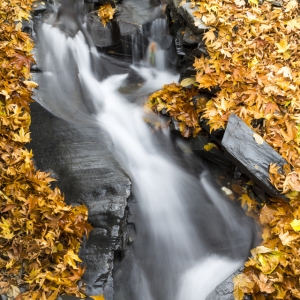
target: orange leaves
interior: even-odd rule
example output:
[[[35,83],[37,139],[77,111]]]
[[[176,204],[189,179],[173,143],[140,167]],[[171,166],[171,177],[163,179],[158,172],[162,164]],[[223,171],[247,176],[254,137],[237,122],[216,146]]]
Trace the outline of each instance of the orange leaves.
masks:
[[[18,70],[22,69],[24,65],[25,66],[29,73],[30,67],[31,62],[34,62],[34,59],[30,56],[25,56],[21,54],[16,53],[12,55],[13,59],[11,61],[11,65],[17,67],[15,68],[20,69]]]
[[[111,4],[107,3],[100,7],[98,11],[98,15],[101,19],[102,23],[104,26],[104,28],[109,20],[113,19],[114,14],[116,10],[115,8],[112,8]]]
[[[181,132],[184,137],[195,136],[199,133],[200,129],[199,121],[198,116],[203,107],[199,101],[194,101],[193,96],[197,95],[198,91],[194,87],[190,89],[188,88],[184,88],[180,85],[174,83],[167,85],[165,85],[163,89],[151,95],[148,100],[148,106],[157,113],[165,109],[167,113],[179,122],[179,128]]]
[[[252,294],[254,299],[300,299],[299,279],[300,273],[300,167],[300,93],[299,50],[300,8],[297,0],[282,1],[283,6],[279,8],[271,5],[269,1],[247,0],[222,1],[218,0],[193,0],[192,5],[198,9],[197,15],[212,28],[203,37],[209,57],[195,58],[194,66],[197,72],[196,79],[200,88],[211,88],[217,85],[221,89],[214,98],[206,103],[205,109],[201,110],[201,117],[206,118],[212,131],[221,127],[225,128],[230,114],[235,113],[256,131],[254,137],[259,144],[263,143],[262,138],[271,145],[290,163],[281,169],[274,163],[270,165],[270,181],[277,189],[291,199],[290,204],[273,198],[269,204],[265,204],[259,213],[259,221],[263,228],[263,244],[252,251],[252,257],[246,264],[245,272],[234,279],[235,288],[234,293],[236,299],[243,299],[245,294]],[[242,204],[250,210],[256,207],[251,198],[245,194],[241,198]]]
[[[22,27],[21,20],[30,18],[30,8],[33,0],[14,0],[10,1],[1,1],[0,6],[0,74],[0,181],[0,250],[1,254],[0,263],[0,294],[5,294],[11,299],[22,300],[55,300],[60,294],[65,293],[85,297],[76,283],[81,279],[85,269],[79,265],[81,261],[78,255],[81,241],[84,235],[88,235],[92,228],[87,221],[87,208],[83,206],[72,207],[67,206],[58,188],[52,189],[50,185],[54,180],[50,174],[36,170],[32,159],[33,154],[23,146],[30,141],[29,125],[31,121],[29,105],[32,101],[32,89],[36,88],[37,84],[30,80],[30,66],[34,61],[31,52],[33,44],[28,34],[20,31]],[[19,286],[26,286],[26,291],[21,294]]]

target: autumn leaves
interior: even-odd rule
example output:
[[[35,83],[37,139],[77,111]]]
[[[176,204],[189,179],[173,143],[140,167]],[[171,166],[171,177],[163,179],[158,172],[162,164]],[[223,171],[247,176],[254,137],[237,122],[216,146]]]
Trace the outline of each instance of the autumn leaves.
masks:
[[[79,265],[81,261],[78,256],[79,247],[83,236],[88,234],[92,227],[87,222],[87,208],[83,206],[70,207],[65,204],[64,199],[58,188],[50,189],[50,183],[55,180],[46,173],[36,170],[32,159],[33,154],[25,148],[24,144],[30,141],[29,125],[31,120],[29,106],[32,94],[32,89],[38,85],[31,80],[30,67],[34,60],[31,53],[34,45],[28,34],[21,31],[23,19],[29,20],[32,0],[13,0],[9,1],[1,1],[0,6],[0,151],[0,266],[0,293],[5,294],[11,299],[31,299],[55,300],[61,293],[66,293],[85,297],[83,292],[77,285],[85,269]]]

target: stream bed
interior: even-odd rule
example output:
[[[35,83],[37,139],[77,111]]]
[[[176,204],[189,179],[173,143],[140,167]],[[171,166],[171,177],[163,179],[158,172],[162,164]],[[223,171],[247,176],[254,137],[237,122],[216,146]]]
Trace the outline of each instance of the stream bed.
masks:
[[[38,25],[38,42],[36,50],[37,62],[42,71],[39,75],[39,101],[43,107],[59,118],[83,128],[87,126],[98,126],[107,133],[111,141],[109,148],[132,180],[132,190],[129,203],[127,249],[120,257],[116,256],[114,261],[113,282],[114,287],[105,293],[106,300],[194,300],[205,299],[215,287],[242,266],[255,242],[256,228],[241,208],[228,200],[213,181],[210,169],[196,157],[179,152],[167,127],[158,132],[154,133],[144,119],[151,117],[155,122],[164,123],[160,117],[148,114],[143,107],[148,95],[161,88],[165,84],[179,81],[179,77],[169,60],[174,54],[170,46],[172,39],[168,32],[168,25],[163,13],[164,5],[155,5],[149,0],[135,2],[123,0],[124,4],[133,5],[144,15],[134,17],[144,20],[146,25],[140,26],[136,34],[131,33],[125,42],[130,44],[130,59],[114,55],[108,56],[109,49],[104,50],[95,46],[86,15],[89,7],[80,1],[65,0],[60,3],[54,3],[46,20]],[[103,292],[103,286],[98,282],[88,282],[88,293],[92,295]]]

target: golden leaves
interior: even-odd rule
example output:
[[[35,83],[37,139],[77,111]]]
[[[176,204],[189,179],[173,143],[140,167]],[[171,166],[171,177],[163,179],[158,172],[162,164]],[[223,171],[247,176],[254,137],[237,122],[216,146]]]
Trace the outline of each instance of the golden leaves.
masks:
[[[217,85],[221,90],[213,99],[206,102],[206,107],[201,112],[201,117],[207,119],[211,129],[225,128],[230,114],[234,113],[240,116],[255,132],[254,137],[259,145],[264,140],[276,149],[289,163],[281,168],[275,164],[270,165],[270,181],[277,189],[291,199],[290,203],[273,198],[259,210],[259,221],[263,228],[263,244],[252,251],[252,257],[245,265],[244,273],[234,279],[234,294],[236,299],[243,299],[245,294],[252,294],[254,299],[300,299],[299,279],[300,273],[300,259],[299,255],[300,241],[300,131],[300,95],[299,48],[300,10],[297,0],[283,1],[282,8],[274,7],[267,0],[260,4],[258,0],[243,1],[199,0],[192,3],[198,10],[198,15],[211,27],[203,37],[209,57],[195,58],[196,80],[201,88],[211,89]],[[249,209],[257,208],[248,195],[243,194],[241,198],[242,204]]]
[[[81,297],[85,296],[76,283],[81,279],[85,269],[78,265],[81,261],[78,256],[81,241],[84,235],[88,235],[92,228],[87,221],[87,208],[83,206],[72,207],[67,206],[58,188],[51,189],[50,183],[55,180],[47,173],[36,170],[32,159],[33,153],[25,148],[24,144],[30,141],[29,125],[31,121],[29,105],[32,101],[32,89],[36,88],[37,84],[31,80],[30,67],[34,60],[32,56],[33,43],[28,35],[21,31],[23,19],[29,19],[32,0],[14,0],[0,3],[0,20],[1,24],[0,37],[0,153],[0,213],[0,294],[6,294],[9,299],[22,300],[56,300],[59,294],[66,293]],[[26,287],[26,291],[21,294],[19,286]]]
[[[113,19],[114,14],[116,10],[115,8],[112,8],[111,4],[107,3],[100,7],[98,11],[98,15],[101,19],[102,23],[104,26],[104,28],[109,20]]]
[[[149,97],[147,105],[155,112],[159,112],[165,109],[167,113],[179,122],[179,128],[181,132],[184,137],[195,136],[199,133],[200,127],[198,117],[199,113],[204,109],[203,101],[206,102],[204,99],[197,99],[196,102],[193,98],[198,92],[193,85],[191,88],[185,88],[181,85],[173,83],[163,87],[163,89],[153,94]],[[182,84],[190,83],[195,80],[188,79]]]
[[[91,296],[91,298],[93,298],[95,300],[105,300],[104,296],[103,295],[100,295],[96,296]]]
[[[69,251],[64,255],[64,261],[66,265],[70,265],[73,269],[78,269],[76,263],[77,262],[82,262],[78,256],[79,255],[76,255],[72,249],[71,250],[67,250]]]

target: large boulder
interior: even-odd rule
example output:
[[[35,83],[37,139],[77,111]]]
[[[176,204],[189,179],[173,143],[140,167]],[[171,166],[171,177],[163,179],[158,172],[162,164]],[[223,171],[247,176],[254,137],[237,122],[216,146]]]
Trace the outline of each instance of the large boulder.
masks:
[[[113,260],[115,251],[124,251],[127,237],[126,232],[126,213],[127,199],[130,194],[131,183],[129,178],[115,159],[113,155],[107,148],[111,146],[109,140],[105,133],[96,126],[77,126],[54,116],[37,103],[31,104],[32,114],[31,136],[32,140],[28,147],[33,150],[35,162],[37,169],[51,172],[57,180],[57,184],[65,196],[66,203],[74,205],[85,204],[89,210],[89,220],[94,228],[89,237],[82,247],[80,255],[87,267],[84,279],[87,285],[87,294],[94,295],[104,293],[107,300],[113,300],[113,285],[112,278]]]

